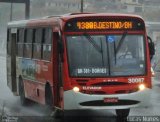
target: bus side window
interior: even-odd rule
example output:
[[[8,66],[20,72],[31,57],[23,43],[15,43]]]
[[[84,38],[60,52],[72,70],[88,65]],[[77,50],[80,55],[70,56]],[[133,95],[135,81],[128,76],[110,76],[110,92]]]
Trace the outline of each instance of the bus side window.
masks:
[[[50,61],[51,57],[51,53],[52,41],[52,29],[50,28],[45,28],[44,30],[44,34],[43,47],[43,52],[42,59],[45,60]]]
[[[33,43],[33,58],[36,59],[41,59],[41,53],[42,45],[41,47],[42,39],[43,32],[42,28],[39,28],[35,30],[35,39]]]
[[[7,43],[8,41],[7,46],[7,54],[11,56],[11,29],[8,29],[7,38]]]
[[[17,56],[22,57],[23,57],[23,50],[24,38],[24,34],[25,30],[26,29],[22,28],[18,30],[18,34],[17,39],[18,37],[17,42]]]
[[[24,45],[24,57],[28,58],[32,58],[32,48],[33,34],[33,29],[27,29],[26,32],[25,40]]]

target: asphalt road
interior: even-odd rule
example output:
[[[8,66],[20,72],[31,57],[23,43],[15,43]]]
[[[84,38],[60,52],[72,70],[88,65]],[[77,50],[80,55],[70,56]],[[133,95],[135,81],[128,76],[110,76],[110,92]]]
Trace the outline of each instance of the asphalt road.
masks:
[[[7,119],[13,120],[10,122],[59,122],[63,121],[68,122],[110,122],[129,121],[133,122],[137,121],[141,121],[147,118],[142,118],[144,117],[152,117],[152,121],[154,118],[155,122],[160,122],[160,81],[156,80],[153,80],[153,88],[151,97],[150,102],[150,106],[146,108],[135,108],[131,109],[130,114],[128,120],[120,120],[120,118],[116,118],[114,110],[100,110],[92,111],[94,110],[69,111],[65,112],[65,117],[62,119],[51,117],[50,118],[50,114],[48,111],[44,106],[34,103],[29,106],[25,107],[21,106],[20,103],[19,97],[13,95],[7,86],[6,77],[6,61],[5,57],[0,57],[0,107],[0,113],[3,114],[3,121],[5,122],[6,118]],[[9,122],[11,121],[6,121]],[[148,122],[148,118],[147,119]]]

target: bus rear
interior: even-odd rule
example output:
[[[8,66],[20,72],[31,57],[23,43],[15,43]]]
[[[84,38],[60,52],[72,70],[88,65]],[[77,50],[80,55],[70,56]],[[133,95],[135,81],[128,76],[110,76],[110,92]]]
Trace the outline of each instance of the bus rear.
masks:
[[[72,15],[74,16],[63,17],[63,22],[64,26],[62,35],[63,45],[64,51],[62,51],[63,61],[63,75],[64,105],[64,110],[79,109],[116,109],[117,116],[128,116],[130,108],[135,107],[142,106],[146,106],[149,100],[149,96],[151,89],[151,83],[150,58],[149,54],[148,41],[146,33],[145,26],[144,22],[142,18],[137,16],[123,15],[89,14],[84,14],[80,15]]]

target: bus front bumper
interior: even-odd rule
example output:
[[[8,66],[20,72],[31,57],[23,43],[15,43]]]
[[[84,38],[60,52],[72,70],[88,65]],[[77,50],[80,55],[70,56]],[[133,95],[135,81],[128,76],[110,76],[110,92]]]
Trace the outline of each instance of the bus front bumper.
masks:
[[[64,110],[84,109],[124,109],[141,106],[145,107],[149,105],[149,104],[151,89],[146,88],[145,90],[132,93],[126,94],[122,94],[104,95],[100,95],[86,94],[79,92],[74,92],[73,90],[65,91],[64,94]],[[114,103],[105,103],[104,100],[106,98],[118,98],[118,102]]]

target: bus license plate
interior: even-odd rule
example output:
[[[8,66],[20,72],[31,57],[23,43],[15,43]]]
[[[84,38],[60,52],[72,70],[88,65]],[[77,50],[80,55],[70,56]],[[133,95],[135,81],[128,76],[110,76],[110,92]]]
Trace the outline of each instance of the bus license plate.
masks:
[[[107,103],[117,103],[118,102],[118,98],[116,97],[112,97],[114,98],[104,98],[104,102]]]

